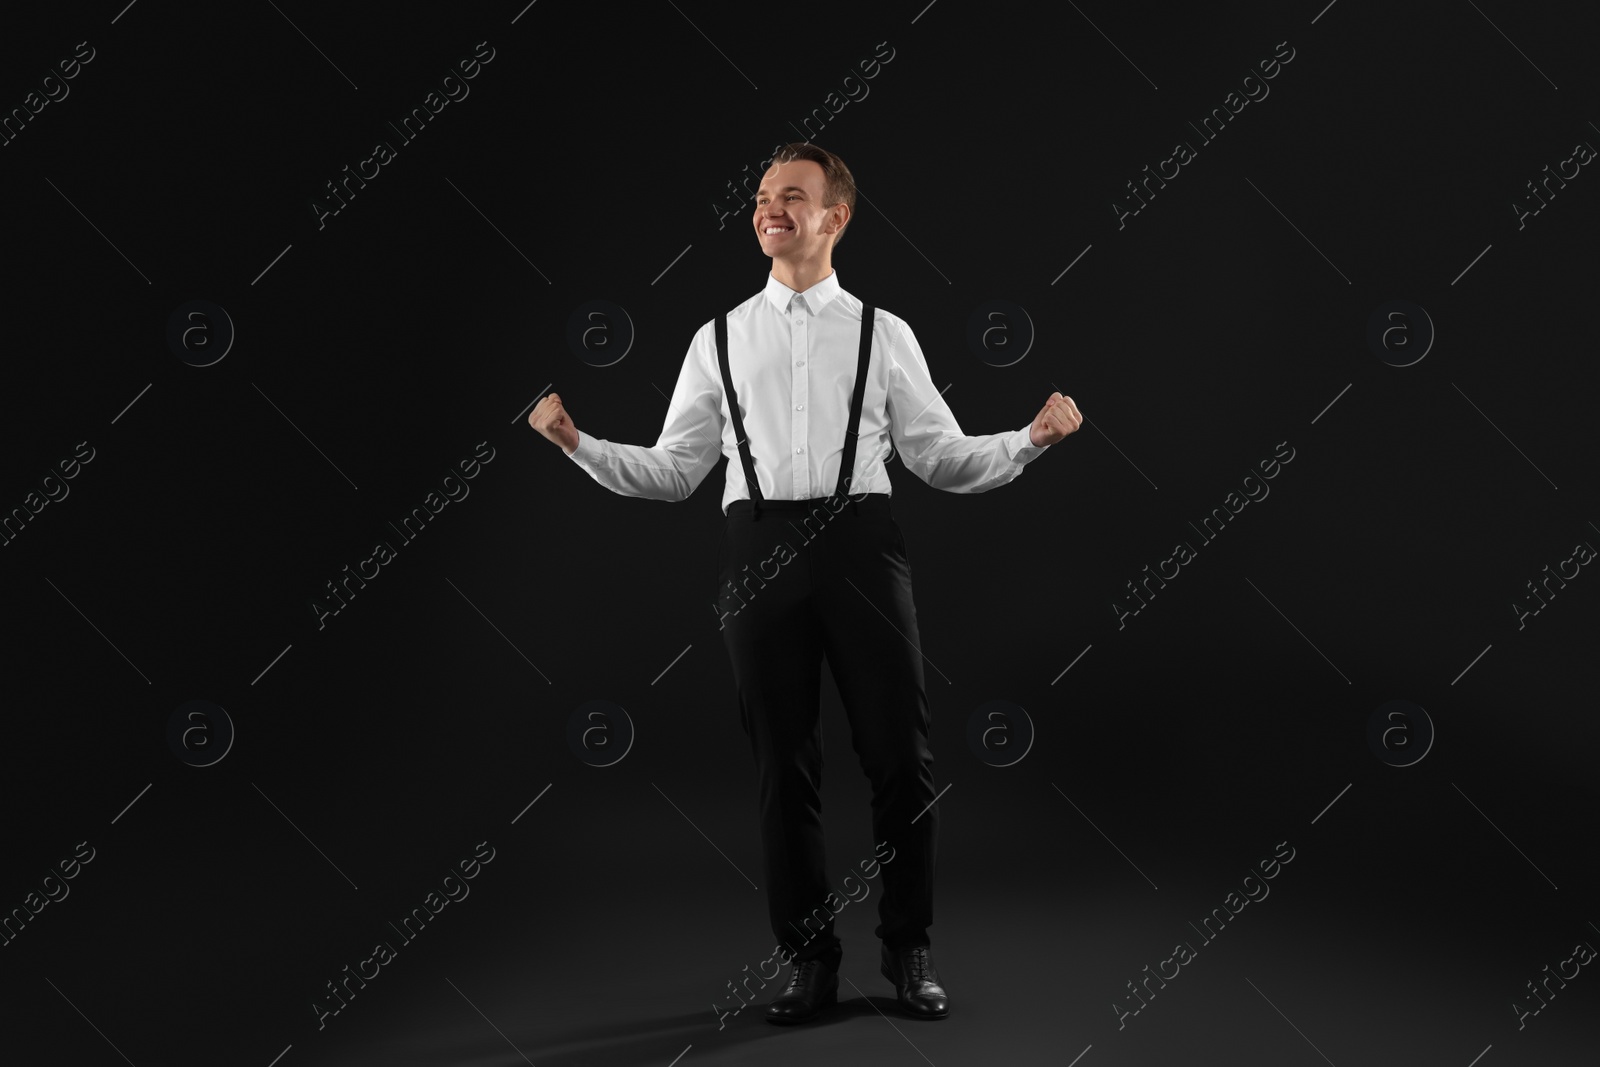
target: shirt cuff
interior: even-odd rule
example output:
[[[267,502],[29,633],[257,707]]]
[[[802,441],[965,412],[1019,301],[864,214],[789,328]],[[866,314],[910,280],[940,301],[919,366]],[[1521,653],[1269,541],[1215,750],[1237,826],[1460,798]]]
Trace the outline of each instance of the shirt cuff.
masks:
[[[1031,424],[1015,432],[1008,441],[1008,449],[1014,462],[1021,463],[1026,463],[1043,453],[1049,446],[1035,446],[1031,444]]]
[[[591,457],[596,448],[593,444],[581,431],[577,431],[579,441],[572,452],[564,452],[569,458],[580,464]],[[585,442],[590,442],[586,450]]]

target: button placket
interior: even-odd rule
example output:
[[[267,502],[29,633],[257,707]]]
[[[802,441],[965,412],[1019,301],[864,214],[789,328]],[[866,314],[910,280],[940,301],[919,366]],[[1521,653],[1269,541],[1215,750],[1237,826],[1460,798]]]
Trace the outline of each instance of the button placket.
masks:
[[[808,352],[809,323],[805,301],[797,294],[790,302],[791,338],[791,350],[794,366],[791,378],[791,392],[794,410],[791,414],[791,445],[794,457],[792,464],[792,484],[794,499],[808,499],[811,495],[809,460],[807,455],[808,437],[808,419],[804,412],[809,399],[808,390],[808,378],[805,368]]]

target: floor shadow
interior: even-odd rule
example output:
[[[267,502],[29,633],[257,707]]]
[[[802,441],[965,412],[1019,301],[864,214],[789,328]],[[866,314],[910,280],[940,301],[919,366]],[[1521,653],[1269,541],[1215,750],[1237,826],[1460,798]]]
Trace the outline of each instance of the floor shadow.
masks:
[[[768,1022],[762,1013],[763,1003],[753,1003],[736,1015],[727,1016],[720,1031],[710,1010],[644,1019],[619,1018],[606,1022],[590,1022],[549,1032],[534,1040],[523,1038],[516,1041],[520,1053],[491,1038],[475,1040],[444,1062],[467,1063],[482,1067],[527,1067],[523,1054],[541,1067],[636,1067],[639,1063],[668,1062],[688,1045],[694,1045],[698,1053],[784,1039],[788,1035],[845,1024],[862,1017],[885,1017],[897,1023],[926,1021],[906,1017],[892,996],[847,996],[822,1011],[815,1019],[801,1023],[781,1025]]]

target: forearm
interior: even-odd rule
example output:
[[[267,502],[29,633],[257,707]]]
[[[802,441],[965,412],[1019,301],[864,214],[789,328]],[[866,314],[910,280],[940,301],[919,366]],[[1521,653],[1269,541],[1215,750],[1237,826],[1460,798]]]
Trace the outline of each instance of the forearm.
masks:
[[[693,460],[679,457],[665,447],[635,445],[609,441],[585,435],[580,432],[578,446],[568,457],[601,485],[621,495],[639,498],[679,501],[687,499],[704,475],[692,476],[689,465]]]
[[[987,435],[970,436],[951,434],[926,442],[919,451],[914,442],[904,442],[901,452],[905,465],[932,487],[952,492],[979,493],[1007,484],[1020,476],[1026,464],[1046,450],[1032,445],[1028,427]]]

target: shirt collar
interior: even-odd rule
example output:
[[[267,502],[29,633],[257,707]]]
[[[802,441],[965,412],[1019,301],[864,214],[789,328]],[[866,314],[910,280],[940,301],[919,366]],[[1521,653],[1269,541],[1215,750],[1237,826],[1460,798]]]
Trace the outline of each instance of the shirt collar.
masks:
[[[812,314],[817,314],[841,292],[840,283],[835,269],[826,277],[802,293],[797,293],[779,280],[773,275],[769,274],[764,293],[770,304],[779,312],[787,312],[792,298],[798,295]]]

